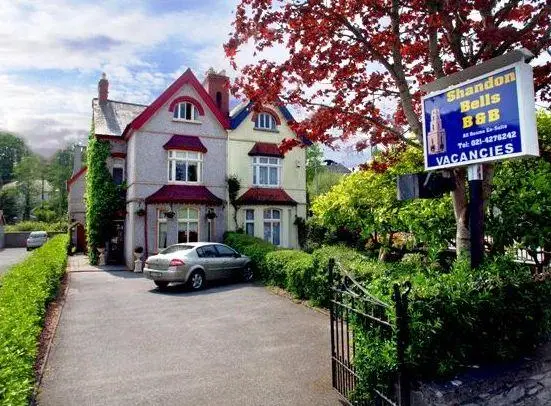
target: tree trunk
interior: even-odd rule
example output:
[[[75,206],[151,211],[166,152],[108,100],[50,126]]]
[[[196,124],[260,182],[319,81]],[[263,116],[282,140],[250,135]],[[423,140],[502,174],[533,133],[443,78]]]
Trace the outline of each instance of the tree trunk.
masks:
[[[456,223],[456,251],[458,257],[464,256],[468,256],[470,252],[470,240],[469,227],[468,204],[466,184],[466,168],[458,168],[453,171],[454,173],[456,184],[456,188],[451,193]]]

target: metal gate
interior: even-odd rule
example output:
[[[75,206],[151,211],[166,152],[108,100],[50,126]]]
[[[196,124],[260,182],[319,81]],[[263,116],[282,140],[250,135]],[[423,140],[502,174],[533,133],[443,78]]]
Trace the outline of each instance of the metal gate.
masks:
[[[332,376],[333,388],[351,404],[360,406],[373,404],[377,405],[410,406],[410,383],[404,361],[404,351],[408,344],[408,323],[407,310],[408,304],[407,297],[412,285],[407,282],[403,293],[398,285],[394,285],[394,294],[395,318],[391,319],[388,314],[390,309],[390,305],[374,297],[346,271],[336,268],[335,262],[332,258],[329,262],[329,277],[331,292],[330,311],[332,366]],[[372,382],[370,393],[361,393],[360,387],[362,378],[354,363],[357,350],[357,340],[356,333],[358,328],[394,342],[396,346],[397,364],[397,372],[387,380]]]

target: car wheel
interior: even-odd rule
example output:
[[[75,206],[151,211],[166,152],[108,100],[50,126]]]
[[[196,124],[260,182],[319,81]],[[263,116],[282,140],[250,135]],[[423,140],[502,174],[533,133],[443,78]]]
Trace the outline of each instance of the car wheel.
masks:
[[[205,284],[205,276],[203,272],[201,271],[194,271],[190,276],[188,282],[189,287],[193,290],[200,290],[204,288]]]
[[[248,264],[242,269],[242,273],[241,277],[242,281],[246,282],[250,282],[253,280],[254,274],[252,268],[250,264]]]
[[[167,287],[169,283],[170,282],[162,281],[154,281],[155,285],[160,289],[158,290],[165,290]]]

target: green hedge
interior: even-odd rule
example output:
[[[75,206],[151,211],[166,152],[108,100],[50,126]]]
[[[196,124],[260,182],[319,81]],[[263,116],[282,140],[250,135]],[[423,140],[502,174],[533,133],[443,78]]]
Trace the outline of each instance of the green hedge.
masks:
[[[60,235],[51,239],[43,246],[35,251],[25,260],[11,268],[0,280],[0,405],[26,405],[33,389],[34,379],[34,365],[37,354],[38,341],[42,328],[47,304],[55,297],[63,274],[66,268],[68,239],[66,235]]]
[[[511,360],[529,352],[551,333],[551,281],[535,281],[528,267],[501,256],[488,261],[479,269],[472,271],[467,262],[457,261],[447,273],[418,255],[411,255],[396,263],[382,263],[365,257],[351,249],[340,246],[321,247],[311,254],[290,250],[278,250],[266,242],[244,235],[236,235],[229,233],[226,242],[246,254],[253,253],[252,258],[264,281],[283,287],[297,296],[323,306],[329,303],[327,265],[330,258],[335,258],[340,267],[354,274],[374,296],[390,304],[393,284],[410,280],[413,286],[409,306],[411,343],[407,351],[408,363],[415,378],[448,377],[467,365]],[[395,365],[395,347],[392,341],[379,339],[372,331],[357,331],[359,347],[356,357],[356,365],[367,389],[375,376],[385,376],[393,372]],[[394,317],[392,305],[388,316]]]
[[[58,232],[67,232],[67,222],[56,222],[48,223],[50,222],[30,221],[23,221],[16,224],[6,226],[5,229],[6,232],[18,232],[35,231]]]

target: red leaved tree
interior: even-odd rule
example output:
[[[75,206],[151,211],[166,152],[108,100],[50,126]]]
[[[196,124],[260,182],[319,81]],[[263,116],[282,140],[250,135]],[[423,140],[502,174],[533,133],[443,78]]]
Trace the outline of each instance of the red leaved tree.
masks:
[[[358,149],[369,145],[414,144],[418,146],[422,143],[422,132],[419,85],[524,46],[536,56],[534,63],[535,89],[540,99],[551,101],[551,61],[543,56],[551,46],[551,0],[520,1],[516,0],[430,0],[426,1],[372,0],[241,0],[235,14],[234,31],[224,47],[234,66],[237,53],[247,44],[252,44],[258,52],[274,47],[286,48],[287,54],[282,62],[264,59],[240,68],[242,76],[236,81],[235,91],[258,104],[283,102],[298,105],[310,110],[311,115],[293,128],[314,141],[332,143],[336,129],[342,141],[361,133],[365,138],[358,143]],[[469,240],[465,169],[456,169],[457,188],[452,194],[457,225],[457,252],[469,249]],[[490,164],[485,169],[485,195],[489,194],[493,170]],[[288,140],[286,147],[294,147],[296,141]]]

